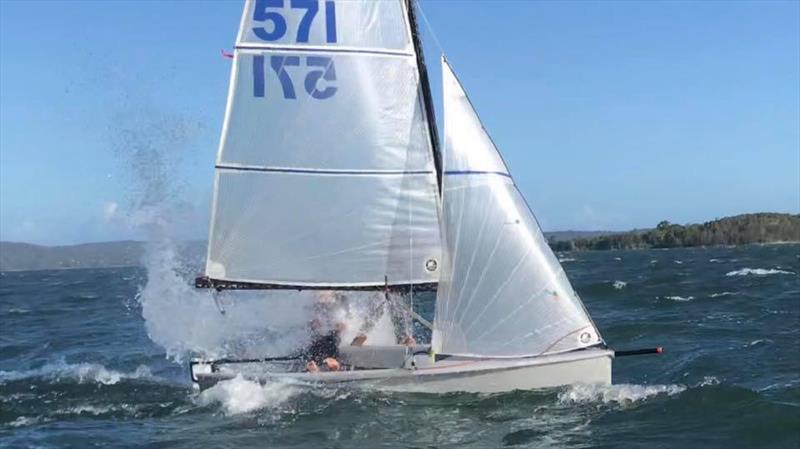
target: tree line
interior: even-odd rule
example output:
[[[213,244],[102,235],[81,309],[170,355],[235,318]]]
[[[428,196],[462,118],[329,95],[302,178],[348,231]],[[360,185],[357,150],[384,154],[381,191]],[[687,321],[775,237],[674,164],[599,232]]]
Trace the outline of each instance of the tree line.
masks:
[[[662,220],[654,229],[633,231],[588,238],[580,238],[567,241],[550,241],[551,248],[558,251],[585,250],[666,248],[704,246],[735,245],[791,241],[800,243],[800,214],[764,213],[754,213],[722,218],[700,224],[679,225]]]

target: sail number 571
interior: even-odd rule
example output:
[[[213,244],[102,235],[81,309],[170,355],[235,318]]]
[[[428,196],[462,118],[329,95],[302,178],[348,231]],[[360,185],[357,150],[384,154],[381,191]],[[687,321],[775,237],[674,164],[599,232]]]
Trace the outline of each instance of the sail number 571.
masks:
[[[261,40],[272,42],[283,38],[287,32],[287,21],[283,12],[287,0],[256,0],[253,12],[253,33]],[[296,36],[296,43],[309,43],[310,30],[319,9],[319,0],[288,0],[290,9],[306,10],[298,25]],[[326,42],[331,43],[337,43],[335,3],[331,0],[325,2],[325,28]]]
[[[329,84],[337,80],[334,62],[330,57],[320,56],[308,56],[303,58],[305,63],[306,73],[303,84],[307,94],[313,98],[320,100],[328,99],[336,93],[337,87]],[[299,67],[301,63],[301,57],[293,55],[271,55],[269,59],[269,65],[280,83],[284,99],[296,99],[297,97],[293,80],[288,70],[289,67]],[[264,55],[255,55],[253,59],[253,97],[266,97],[266,59]]]

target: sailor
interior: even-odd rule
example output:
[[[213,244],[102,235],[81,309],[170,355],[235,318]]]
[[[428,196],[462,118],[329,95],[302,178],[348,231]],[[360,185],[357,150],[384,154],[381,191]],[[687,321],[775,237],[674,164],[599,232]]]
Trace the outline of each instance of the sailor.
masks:
[[[337,371],[341,368],[337,359],[341,340],[341,333],[345,328],[344,323],[339,322],[335,324],[333,329],[326,332],[320,320],[316,318],[311,321],[312,341],[310,344],[300,355],[307,360],[306,368],[310,372],[318,372],[320,365],[327,367],[331,371]]]
[[[346,298],[333,291],[324,290],[319,292],[313,304],[312,311],[314,317],[310,322],[312,341],[299,355],[307,360],[306,368],[310,372],[318,372],[321,365],[332,371],[337,371],[341,368],[337,358],[342,334],[346,328],[346,323],[341,319],[346,318],[348,306]],[[343,313],[346,316],[337,316]]]

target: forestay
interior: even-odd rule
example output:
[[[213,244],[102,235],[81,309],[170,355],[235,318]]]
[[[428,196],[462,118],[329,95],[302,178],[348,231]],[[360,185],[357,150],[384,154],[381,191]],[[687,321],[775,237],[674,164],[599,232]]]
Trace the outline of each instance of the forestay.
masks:
[[[443,60],[444,127],[443,232],[445,239],[445,259],[438,291],[432,347],[439,353],[493,357],[532,356],[565,351],[597,344],[601,338],[543,235],[524,199],[516,187],[497,149],[484,129],[458,80],[447,63]]]
[[[235,50],[228,102],[217,163],[206,275],[214,280],[297,286],[382,286],[386,278],[393,284],[437,282],[440,251],[436,176],[426,113],[420,90],[420,77],[405,1],[248,0],[245,6]]]

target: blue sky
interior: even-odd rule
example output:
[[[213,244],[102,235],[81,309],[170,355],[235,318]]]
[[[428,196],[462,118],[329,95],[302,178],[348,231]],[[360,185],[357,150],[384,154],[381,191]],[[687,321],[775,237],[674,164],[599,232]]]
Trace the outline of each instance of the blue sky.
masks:
[[[622,2],[422,1],[424,13],[545,230],[590,229],[619,230],[652,226],[664,218],[677,223],[698,222],[732,214],[761,211],[800,212],[800,1]],[[213,167],[226,97],[230,62],[220,57],[220,48],[231,49],[241,13],[241,2],[123,1],[0,1],[0,239],[55,244],[142,237],[141,225],[155,214],[175,214],[173,233],[183,238],[205,238]],[[437,105],[439,92],[438,46],[427,29],[422,29]],[[148,208],[167,199],[168,211]]]

